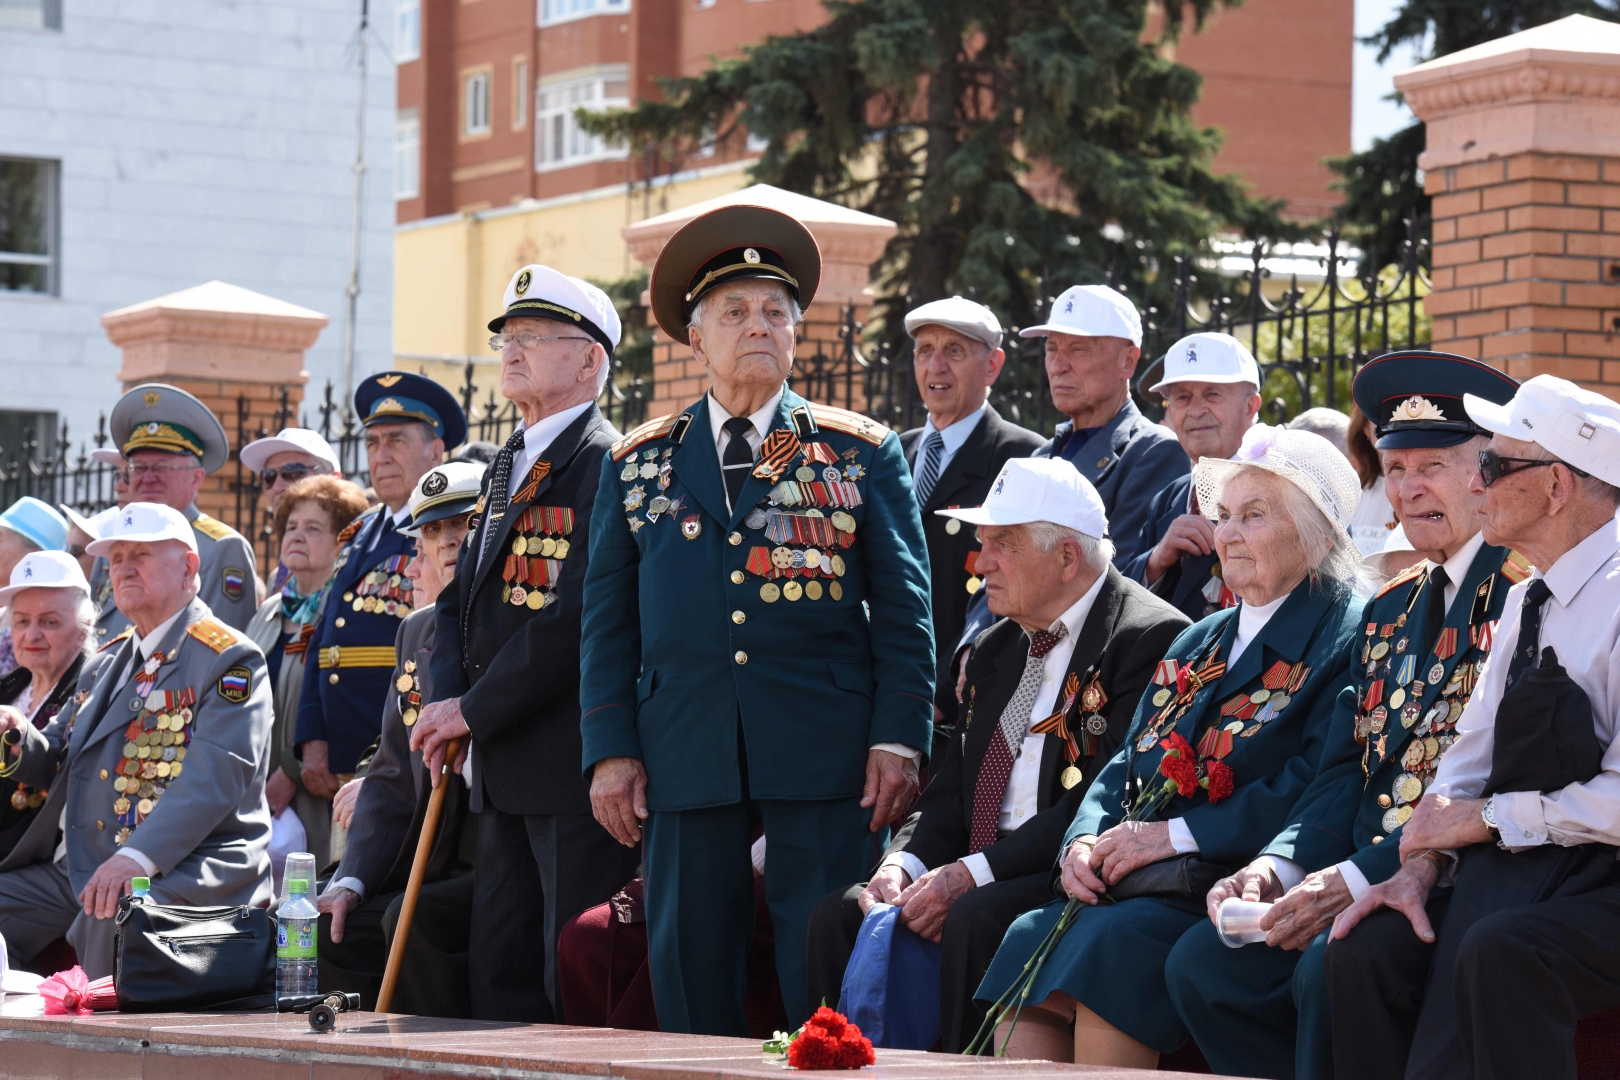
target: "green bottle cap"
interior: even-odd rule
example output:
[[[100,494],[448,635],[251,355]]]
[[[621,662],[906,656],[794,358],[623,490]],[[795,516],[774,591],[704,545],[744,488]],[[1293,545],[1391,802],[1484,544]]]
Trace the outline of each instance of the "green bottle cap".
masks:
[[[150,888],[150,880],[148,877],[140,876],[132,878],[131,884],[132,892],[147,892]]]
[[[307,879],[299,878],[289,878],[286,883],[289,894],[308,894],[311,885]]]

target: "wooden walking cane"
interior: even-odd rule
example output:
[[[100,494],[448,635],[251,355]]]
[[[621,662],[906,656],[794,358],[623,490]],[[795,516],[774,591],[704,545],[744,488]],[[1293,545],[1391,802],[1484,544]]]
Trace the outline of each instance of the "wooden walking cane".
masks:
[[[389,1012],[419,896],[434,842],[451,776],[451,762],[455,760],[462,743],[460,738],[446,744],[440,782],[431,792],[394,934],[376,1007],[376,1012]]]

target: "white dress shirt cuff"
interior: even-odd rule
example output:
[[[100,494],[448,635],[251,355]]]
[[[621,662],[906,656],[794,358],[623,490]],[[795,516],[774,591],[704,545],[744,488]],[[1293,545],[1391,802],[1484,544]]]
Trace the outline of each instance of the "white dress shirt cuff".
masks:
[[[1349,889],[1353,900],[1359,900],[1372,886],[1358,866],[1351,861],[1347,860],[1336,864],[1341,877]]]
[[[1501,836],[1502,845],[1510,850],[1514,850],[1544,845],[1550,841],[1544,816],[1543,796],[1539,791],[1499,793],[1493,797],[1494,813]]]
[[[1304,870],[1294,861],[1285,857],[1274,855],[1263,855],[1256,861],[1268,867],[1279,883],[1284,894],[1296,886],[1306,877]]]
[[[348,889],[364,900],[366,893],[365,885],[357,878],[350,875],[330,882],[325,893],[330,893],[334,890],[340,888]]]
[[[993,883],[996,879],[985,855],[981,852],[976,852],[959,860],[969,871],[975,882],[976,886],[983,886]]]
[[[765,872],[766,846],[766,837],[762,834],[753,844],[750,850],[750,859],[755,872],[762,878]]]
[[[899,851],[886,856],[880,865],[880,869],[893,866],[899,866],[908,877],[910,882],[914,882],[926,873],[928,869],[916,856],[904,851]]]
[[[125,856],[137,862],[142,868],[145,876],[149,878],[156,876],[157,871],[156,864],[142,852],[126,845],[119,848],[117,853]]]
[[[907,758],[914,762],[920,759],[921,755],[920,751],[899,743],[879,743],[872,745],[869,749],[883,751]]]
[[[1168,820],[1170,842],[1177,854],[1197,854],[1200,849],[1197,842],[1183,818],[1177,817]]]

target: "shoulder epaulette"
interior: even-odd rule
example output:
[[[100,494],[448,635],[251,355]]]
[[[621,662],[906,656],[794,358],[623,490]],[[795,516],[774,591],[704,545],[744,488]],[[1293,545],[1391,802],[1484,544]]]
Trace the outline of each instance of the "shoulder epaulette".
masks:
[[[1531,566],[1528,561],[1523,555],[1515,550],[1510,550],[1501,568],[1501,574],[1515,586],[1531,576]]]
[[[381,511],[381,504],[366,510],[347,525],[337,534],[336,541],[340,544],[346,543],[354,537],[376,513]]]
[[[613,460],[620,460],[627,453],[643,443],[667,435],[675,425],[678,418],[688,414],[682,413],[673,413],[648,421],[637,427],[613,444],[610,451]]]
[[[236,634],[226,626],[210,618],[205,617],[187,628],[187,634],[199,641],[216,653],[221,653],[236,642]]]
[[[880,445],[891,432],[889,427],[862,414],[827,405],[815,404],[812,408],[815,422],[821,427],[855,436],[873,445]]]
[[[106,651],[113,648],[126,639],[132,636],[134,631],[132,627],[127,627],[124,631],[109,639],[98,648],[98,652]]]
[[[1384,584],[1374,595],[1372,599],[1378,599],[1391,591],[1398,586],[1411,581],[1426,572],[1427,562],[1421,560],[1416,564],[1407,568]]]
[[[205,514],[199,513],[192,523],[194,530],[217,541],[236,535],[236,531],[224,523]]]

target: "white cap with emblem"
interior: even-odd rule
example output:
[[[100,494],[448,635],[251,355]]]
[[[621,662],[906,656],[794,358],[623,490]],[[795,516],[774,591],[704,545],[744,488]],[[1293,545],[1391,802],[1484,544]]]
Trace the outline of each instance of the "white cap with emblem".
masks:
[[[1054,301],[1047,323],[1020,330],[1020,337],[1046,336],[1054,332],[1080,336],[1104,336],[1124,338],[1140,348],[1142,340],[1141,318],[1134,305],[1120,292],[1105,285],[1082,285],[1069,288]]]
[[[111,516],[96,518],[100,528],[100,537],[85,547],[90,555],[104,556],[109,554],[114,544],[121,542],[149,543],[165,540],[175,540],[183,543],[194,553],[198,550],[196,537],[191,524],[181,512],[166,505],[135,501]]]
[[[976,525],[1015,525],[1043,522],[1064,526],[1099,540],[1107,535],[1106,509],[1095,488],[1070,462],[1061,458],[1015,458],[1006,462],[982,505],[976,508],[936,510],[936,514]]]
[[[1482,428],[1507,437],[1536,443],[1559,460],[1615,486],[1620,486],[1620,404],[1561,378],[1543,373],[1521,384],[1512,400],[1503,406],[1471,394],[1464,395],[1464,406],[1470,418]]]

